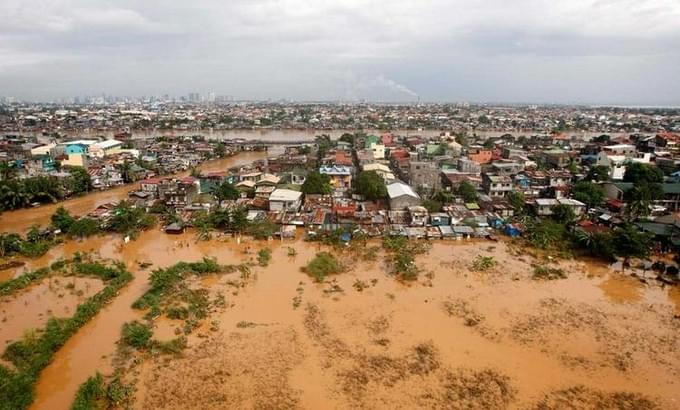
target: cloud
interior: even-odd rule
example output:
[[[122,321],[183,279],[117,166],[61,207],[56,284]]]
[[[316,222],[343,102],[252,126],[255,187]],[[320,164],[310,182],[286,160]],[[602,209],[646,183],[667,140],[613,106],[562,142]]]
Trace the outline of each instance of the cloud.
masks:
[[[680,3],[676,0],[576,0],[552,2],[541,0],[482,0],[473,2],[466,0],[379,1],[375,0],[244,0],[187,2],[183,0],[116,0],[3,0],[0,5],[3,24],[0,28],[0,93],[34,99],[106,92],[119,95],[178,94],[194,91],[233,95],[246,99],[264,98],[413,100],[419,94],[423,100],[488,99],[510,101],[526,98],[553,100],[601,101],[612,98],[644,102],[678,100],[680,91],[677,77],[668,68],[680,64]],[[605,85],[606,95],[599,91]]]

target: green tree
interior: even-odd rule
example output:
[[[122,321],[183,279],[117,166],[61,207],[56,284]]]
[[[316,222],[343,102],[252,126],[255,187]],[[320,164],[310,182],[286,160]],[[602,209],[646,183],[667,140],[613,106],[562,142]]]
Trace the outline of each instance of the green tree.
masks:
[[[0,257],[4,257],[20,251],[22,242],[21,238],[18,234],[14,233],[0,233]]]
[[[146,214],[144,209],[135,207],[128,201],[121,201],[113,209],[113,215],[110,220],[108,228],[113,231],[116,232],[133,237],[136,237],[140,230],[145,230],[151,227],[155,223],[153,216]]]
[[[565,225],[550,219],[544,219],[537,223],[533,223],[527,224],[526,231],[526,236],[529,242],[534,246],[543,249],[552,249],[557,248],[563,245],[567,233]]]
[[[604,199],[604,193],[601,188],[597,185],[591,182],[587,181],[579,181],[573,186],[572,190],[572,194],[573,198],[586,204],[587,207],[589,208],[600,205]]]
[[[220,202],[224,200],[235,200],[240,198],[240,192],[234,185],[227,181],[224,181],[219,185],[215,188],[214,195]]]
[[[355,192],[363,196],[369,200],[375,200],[385,198],[387,195],[387,190],[383,178],[374,171],[361,171],[357,177],[355,183]]]
[[[509,193],[506,197],[510,205],[513,207],[515,214],[524,214],[526,208],[526,204],[525,197],[524,193],[520,191],[514,191]]]
[[[307,176],[304,183],[301,187],[301,191],[306,194],[329,194],[332,190],[330,183],[330,177],[317,171],[311,171]]]
[[[631,258],[644,258],[648,257],[650,251],[652,235],[642,231],[637,227],[631,224],[627,224],[612,231],[612,244],[615,255],[619,256],[624,258],[624,265],[628,264]]]
[[[333,143],[329,135],[323,134],[324,135],[319,135],[315,137],[315,141],[317,148],[317,156],[318,160],[321,160],[333,146]]]
[[[569,206],[565,204],[559,204],[552,207],[552,218],[556,221],[563,224],[571,224],[576,219],[576,215],[573,209]]]
[[[466,203],[471,203],[476,202],[478,198],[478,194],[476,188],[468,181],[461,182],[456,191],[458,195],[462,196]]]
[[[237,232],[241,232],[247,228],[248,224],[247,214],[248,212],[245,207],[238,207],[232,211],[231,218],[231,229]]]
[[[64,233],[68,233],[75,220],[65,208],[61,205],[51,217],[51,222],[54,227]]]
[[[71,185],[70,184],[73,193],[78,194],[85,193],[91,190],[92,185],[91,178],[89,174],[85,168],[81,167],[69,167],[68,171],[70,175]]]
[[[26,192],[24,185],[15,180],[8,181],[0,181],[0,210],[11,210],[24,207],[30,204],[31,197],[28,192]]]
[[[664,179],[663,171],[659,168],[653,165],[635,162],[631,162],[626,165],[626,170],[623,178],[624,182],[641,183],[661,183]]]
[[[430,213],[439,212],[442,210],[442,203],[432,199],[425,199],[422,204]]]
[[[588,173],[585,180],[591,181],[600,182],[609,180],[609,174],[610,170],[608,166],[599,165],[595,165],[589,169]]]
[[[626,213],[631,221],[640,217],[647,217],[650,213],[650,208],[652,201],[660,199],[663,197],[663,189],[659,184],[653,183],[646,183],[637,183],[629,190],[624,193],[624,199],[626,202]]]
[[[83,238],[91,236],[96,234],[100,232],[100,226],[98,221],[94,219],[88,217],[84,217],[74,221],[74,222],[70,227],[67,234],[71,237]]]
[[[134,179],[132,173],[132,165],[129,161],[125,160],[121,164],[117,165],[118,170],[121,174],[124,183],[129,183],[134,182]]]

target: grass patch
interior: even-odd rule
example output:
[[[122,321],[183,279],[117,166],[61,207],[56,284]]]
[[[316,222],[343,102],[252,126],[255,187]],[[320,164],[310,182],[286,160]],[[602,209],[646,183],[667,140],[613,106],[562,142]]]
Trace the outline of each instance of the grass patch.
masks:
[[[538,265],[534,267],[534,272],[531,279],[540,280],[554,280],[563,279],[567,278],[567,274],[561,269],[557,268],[553,268],[543,265]]]
[[[485,271],[491,269],[497,265],[497,263],[493,257],[487,256],[478,255],[475,259],[472,264],[471,269],[478,272]]]

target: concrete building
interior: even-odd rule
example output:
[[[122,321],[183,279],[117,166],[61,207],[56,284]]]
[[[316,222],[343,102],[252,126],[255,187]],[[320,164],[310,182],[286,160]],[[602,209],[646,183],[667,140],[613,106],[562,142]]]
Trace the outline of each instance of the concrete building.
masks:
[[[269,207],[270,211],[288,211],[297,212],[300,208],[302,202],[301,198],[303,194],[301,192],[288,189],[275,189],[269,197]]]
[[[409,167],[409,181],[411,185],[427,191],[435,191],[441,188],[440,170],[436,163],[429,161],[411,161]]]
[[[484,173],[482,176],[482,186],[485,193],[491,197],[505,197],[506,194],[513,191],[513,186],[511,177],[505,176],[493,175]]]

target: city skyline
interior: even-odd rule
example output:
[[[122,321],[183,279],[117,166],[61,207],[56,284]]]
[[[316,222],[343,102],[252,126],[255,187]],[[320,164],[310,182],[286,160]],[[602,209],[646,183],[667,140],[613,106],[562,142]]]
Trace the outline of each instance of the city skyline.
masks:
[[[183,2],[144,2],[62,1],[42,2],[5,0],[0,6],[7,23],[0,30],[0,96],[30,101],[52,101],[80,95],[155,96],[166,94],[178,96],[193,92],[232,96],[234,100],[350,101],[395,102],[548,103],[598,105],[680,106],[680,79],[675,72],[680,64],[680,4],[671,0],[627,1],[582,0],[547,4],[525,0],[510,5],[494,0],[472,5],[461,1],[391,2],[389,6],[376,2],[354,0],[341,2],[267,1],[204,2],[196,5]]]

